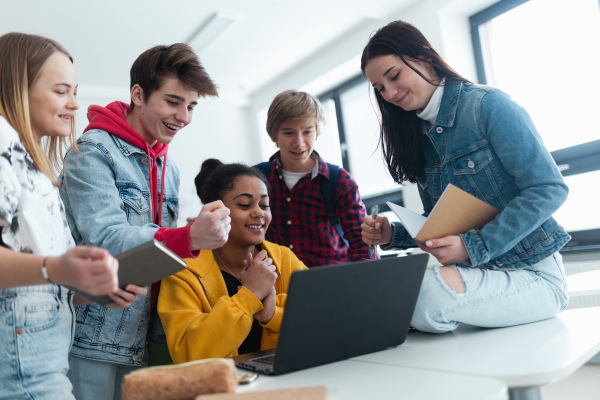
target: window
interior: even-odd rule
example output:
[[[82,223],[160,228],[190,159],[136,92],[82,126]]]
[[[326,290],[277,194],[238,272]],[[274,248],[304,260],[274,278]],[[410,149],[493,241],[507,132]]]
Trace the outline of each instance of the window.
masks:
[[[564,250],[600,249],[600,209],[597,205],[597,186],[600,181],[600,129],[595,122],[595,116],[600,108],[600,81],[597,76],[600,63],[600,13],[598,0],[504,0],[470,18],[479,82],[500,88],[525,107],[562,172],[570,191],[567,202],[553,215],[574,237]]]
[[[320,96],[319,99],[324,106],[329,127],[335,130],[329,136],[339,138],[338,154],[341,159],[341,165],[352,174],[358,185],[363,200],[368,210],[373,205],[378,204],[381,211],[388,210],[385,201],[403,204],[402,187],[393,181],[388,171],[381,154],[381,150],[378,146],[379,138],[379,129],[378,111],[375,99],[370,94],[370,87],[366,78],[361,75],[341,85],[337,88]]]

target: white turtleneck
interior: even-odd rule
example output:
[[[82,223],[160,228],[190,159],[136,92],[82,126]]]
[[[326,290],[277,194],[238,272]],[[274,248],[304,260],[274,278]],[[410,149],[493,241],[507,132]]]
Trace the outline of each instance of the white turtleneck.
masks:
[[[426,106],[423,110],[417,110],[416,115],[420,118],[432,124],[435,124],[439,111],[443,95],[445,79],[444,77],[434,92],[430,100]]]

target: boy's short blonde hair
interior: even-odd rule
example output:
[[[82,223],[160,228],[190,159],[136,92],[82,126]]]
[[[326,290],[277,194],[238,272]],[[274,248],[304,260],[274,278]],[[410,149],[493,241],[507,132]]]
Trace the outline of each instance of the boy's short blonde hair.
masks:
[[[320,135],[322,126],[325,122],[324,111],[318,99],[308,93],[295,90],[288,90],[277,95],[272,102],[268,111],[266,128],[269,135],[273,140],[277,140],[277,133],[281,123],[291,120],[297,120],[315,118],[316,122],[316,133],[317,137]]]

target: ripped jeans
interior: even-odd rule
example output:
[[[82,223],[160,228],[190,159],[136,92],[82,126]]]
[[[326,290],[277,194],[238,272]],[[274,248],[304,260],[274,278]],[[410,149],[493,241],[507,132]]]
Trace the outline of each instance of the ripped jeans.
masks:
[[[460,274],[465,284],[465,293],[457,294],[444,282],[438,267],[426,271],[411,323],[412,327],[421,331],[436,333],[442,333],[454,330],[461,323],[482,327],[503,327],[528,323],[542,320],[553,317],[565,308],[568,303],[568,295],[562,256],[557,252],[533,265],[515,270],[498,270],[479,268],[454,267]]]

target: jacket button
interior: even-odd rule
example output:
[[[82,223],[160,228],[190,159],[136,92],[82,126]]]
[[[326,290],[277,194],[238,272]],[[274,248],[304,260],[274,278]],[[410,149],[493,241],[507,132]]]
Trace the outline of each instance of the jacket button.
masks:
[[[133,362],[134,361],[137,361],[138,359],[138,355],[136,354],[135,353],[132,357]]]
[[[148,159],[146,158],[144,158],[140,161],[144,164],[146,164],[148,161]]]
[[[470,169],[473,169],[475,167],[475,163],[470,159],[468,159],[468,163],[467,164]]]
[[[442,133],[443,132],[443,128],[439,126],[436,128],[436,132],[438,133]]]
[[[288,197],[286,200],[288,203],[291,202],[291,198]]]
[[[291,225],[292,223],[291,219],[290,221],[289,219],[287,222],[287,225]]]
[[[290,249],[293,249],[294,247],[293,243],[292,245],[291,243],[289,246]]]
[[[279,175],[279,179],[282,179],[282,175]]]

